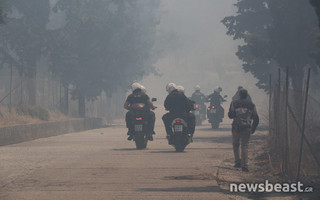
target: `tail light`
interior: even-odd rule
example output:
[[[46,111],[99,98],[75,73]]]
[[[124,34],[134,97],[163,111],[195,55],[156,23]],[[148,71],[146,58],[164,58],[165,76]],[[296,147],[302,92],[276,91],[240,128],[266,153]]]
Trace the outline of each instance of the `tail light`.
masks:
[[[212,109],[216,108],[214,107],[216,106],[212,106]]]
[[[140,117],[135,119],[138,121],[141,121],[142,119],[142,117]]]
[[[134,109],[141,109],[145,107],[145,105],[143,104],[133,104],[132,107]]]
[[[181,123],[181,120],[175,120],[176,123]]]
[[[197,104],[194,106],[197,108],[200,106]]]

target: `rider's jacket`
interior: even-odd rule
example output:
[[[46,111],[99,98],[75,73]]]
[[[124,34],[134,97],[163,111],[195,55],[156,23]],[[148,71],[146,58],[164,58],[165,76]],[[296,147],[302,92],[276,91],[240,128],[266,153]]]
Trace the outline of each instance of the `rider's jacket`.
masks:
[[[217,92],[215,92],[211,94],[207,97],[210,99],[210,106],[214,105],[215,106],[220,106],[221,104],[224,100],[222,96]]]
[[[164,104],[165,109],[171,112],[172,113],[188,113],[192,108],[192,106],[189,99],[181,92],[177,91],[179,90],[173,90],[166,98]]]
[[[204,103],[206,99],[205,95],[199,91],[196,91],[192,94],[191,99],[192,100],[196,102],[196,103],[201,105],[204,104]]]
[[[135,90],[128,96],[126,101],[131,105],[135,104],[136,103],[142,103],[146,105],[147,106],[148,106],[149,96],[144,93],[141,89],[137,89]]]

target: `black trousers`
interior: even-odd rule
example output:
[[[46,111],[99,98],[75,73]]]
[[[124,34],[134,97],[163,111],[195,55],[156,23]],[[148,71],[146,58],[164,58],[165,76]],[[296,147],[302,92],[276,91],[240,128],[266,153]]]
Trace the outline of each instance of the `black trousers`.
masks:
[[[191,134],[193,134],[195,130],[195,118],[194,114],[190,113],[173,113],[167,112],[169,113],[164,114],[162,118],[163,122],[165,126],[166,131],[168,135],[172,135],[172,129],[171,124],[173,120],[177,117],[180,117],[184,119],[188,124],[188,132]]]

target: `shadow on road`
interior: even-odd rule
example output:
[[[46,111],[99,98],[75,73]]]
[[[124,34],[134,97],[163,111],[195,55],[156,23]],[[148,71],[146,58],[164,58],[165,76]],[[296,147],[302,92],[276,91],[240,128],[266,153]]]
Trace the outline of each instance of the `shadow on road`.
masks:
[[[192,139],[194,139],[194,142],[198,142],[196,141],[203,142],[220,143],[228,143],[232,144],[232,136],[230,131],[230,134],[229,134],[225,136],[221,136],[205,137],[198,137],[196,136]],[[262,142],[266,140],[267,136],[266,134],[252,134],[250,138],[250,142]]]
[[[139,151],[135,148],[124,148],[122,149],[113,149],[113,151]]]
[[[164,150],[154,151],[148,152],[151,153],[186,153],[186,150],[182,152],[177,152],[173,149],[171,150],[166,150],[168,151]]]
[[[293,196],[293,194],[289,194],[277,193],[274,192],[270,193],[259,193],[239,192],[230,192],[230,190],[220,188],[219,186],[206,186],[204,187],[183,187],[163,188],[142,188],[137,190],[140,192],[197,192],[201,193],[202,192],[219,193],[234,196],[235,198],[240,196],[248,198],[248,199],[261,200],[272,198],[281,197],[289,197]]]
[[[164,188],[143,188],[139,189],[139,191],[150,192],[220,192],[220,188],[217,186],[208,186],[204,187],[182,187]]]
[[[182,187],[164,188],[142,188],[137,191],[144,192],[204,192],[219,193],[237,196],[250,197],[247,193],[233,193],[228,190],[224,189],[222,189],[218,186],[207,186],[203,187]],[[256,199],[257,196],[256,196],[252,199]]]
[[[194,137],[194,141],[197,142],[195,141],[204,142],[219,143],[230,143],[232,142],[232,138],[231,134],[227,136],[223,136],[207,137]]]
[[[211,127],[205,126],[196,126],[196,132],[197,130],[202,131],[217,132],[223,132],[227,131],[231,132],[231,127],[224,127],[217,129],[212,129]]]

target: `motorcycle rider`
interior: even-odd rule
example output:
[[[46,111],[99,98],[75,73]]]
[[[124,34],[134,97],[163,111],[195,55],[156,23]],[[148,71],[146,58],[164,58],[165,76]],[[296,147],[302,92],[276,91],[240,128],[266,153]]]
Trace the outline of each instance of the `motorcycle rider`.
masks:
[[[146,86],[141,85],[141,88],[142,92],[146,94],[146,90],[147,91],[145,87]]]
[[[192,135],[194,134],[195,126],[195,116],[191,113],[190,112],[193,108],[189,100],[182,91],[177,91],[177,87],[174,83],[171,83],[167,84],[166,89],[168,93],[168,95],[165,100],[164,105],[165,109],[169,111],[169,112],[163,115],[162,119],[164,123],[166,129],[168,141],[169,141],[169,144],[172,144],[172,137],[173,133],[172,130],[171,123],[174,118],[178,116],[185,118],[188,124],[188,133]],[[182,86],[183,90],[185,89]]]
[[[177,85],[176,89],[180,92],[184,94],[185,92],[185,88],[181,85]]]
[[[176,86],[176,88],[177,90],[185,95],[185,88],[181,85],[180,85]],[[194,106],[195,102],[196,101],[190,100],[192,99],[187,98],[191,108],[192,108],[191,110],[193,110],[193,106]]]
[[[240,99],[239,93],[242,88],[243,90],[243,87],[242,86],[238,86],[237,92],[235,94],[232,98],[232,101]],[[252,101],[252,100],[249,94],[247,96],[247,101],[248,99],[251,103]]]
[[[217,114],[218,112],[219,116],[223,116],[221,118],[221,123],[224,116],[224,108],[221,106],[222,102],[226,102],[226,101],[220,94],[222,90],[223,89],[219,86],[218,86],[213,90],[215,91],[211,94],[207,96],[209,97],[206,98],[210,99],[210,106],[215,106],[216,110],[217,108]]]
[[[153,105],[153,104],[148,95],[147,95],[143,92],[141,88],[143,88],[141,84],[136,82],[131,85],[132,94],[129,95],[126,100],[123,107],[129,111],[126,114],[126,125],[128,129],[128,131],[127,135],[129,135],[128,140],[132,140],[133,139],[134,129],[132,121],[135,116],[135,114],[133,110],[131,110],[131,105],[135,104],[136,103],[142,103],[146,105],[147,107],[146,112],[148,121],[149,131],[148,139],[151,141],[153,140],[153,136],[151,135],[155,134],[154,129],[155,117],[155,113],[149,109],[153,110],[157,107]]]
[[[201,89],[199,85],[196,85],[195,88],[195,92],[192,94],[191,99],[192,100],[198,104],[200,108],[200,112],[203,113],[204,119],[205,119],[206,108],[205,104],[206,100],[206,96],[202,93],[200,91]]]
[[[233,148],[235,160],[235,164],[234,167],[238,168],[242,167],[242,171],[248,172],[248,146],[250,135],[254,133],[259,123],[259,117],[257,113],[255,105],[247,99],[248,92],[244,89],[240,89],[239,93],[240,99],[231,102],[228,114],[229,118],[233,120],[232,126]],[[239,150],[240,144],[241,142],[241,160],[240,158],[240,154]]]

